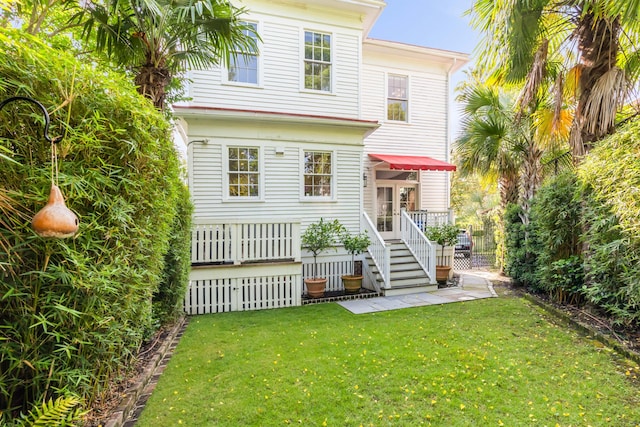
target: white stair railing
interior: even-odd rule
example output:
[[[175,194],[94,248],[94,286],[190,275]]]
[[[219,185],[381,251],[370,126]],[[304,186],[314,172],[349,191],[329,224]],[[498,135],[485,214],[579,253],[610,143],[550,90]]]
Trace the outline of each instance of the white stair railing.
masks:
[[[384,283],[384,289],[391,289],[390,278],[391,271],[390,260],[390,248],[386,245],[384,240],[378,232],[372,221],[364,211],[362,214],[363,219],[362,226],[371,239],[371,243],[368,249],[368,251],[372,258]]]
[[[406,212],[402,210],[401,223],[401,238],[429,278],[431,284],[436,284],[436,254],[434,246],[426,237],[422,231],[418,226]]]

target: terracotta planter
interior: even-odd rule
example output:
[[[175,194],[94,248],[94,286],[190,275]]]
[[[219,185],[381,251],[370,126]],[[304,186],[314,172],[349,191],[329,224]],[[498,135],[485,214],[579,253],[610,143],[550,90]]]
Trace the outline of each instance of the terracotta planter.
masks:
[[[341,276],[346,294],[358,294],[362,285],[363,276],[345,275]]]
[[[450,266],[446,266],[436,265],[436,281],[441,284],[446,282],[448,279],[451,268]]]
[[[304,280],[307,290],[308,295],[312,298],[319,298],[324,296],[326,283],[327,283],[327,278],[313,278],[311,279],[306,279]]]

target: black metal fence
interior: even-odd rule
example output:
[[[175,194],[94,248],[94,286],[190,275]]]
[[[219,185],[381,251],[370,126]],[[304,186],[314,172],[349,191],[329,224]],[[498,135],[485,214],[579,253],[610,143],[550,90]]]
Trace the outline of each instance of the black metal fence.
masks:
[[[468,226],[467,230],[472,240],[472,245],[470,250],[455,251],[454,259],[454,270],[463,270],[492,268],[496,266],[496,251],[495,228],[492,223],[488,222],[479,227]]]

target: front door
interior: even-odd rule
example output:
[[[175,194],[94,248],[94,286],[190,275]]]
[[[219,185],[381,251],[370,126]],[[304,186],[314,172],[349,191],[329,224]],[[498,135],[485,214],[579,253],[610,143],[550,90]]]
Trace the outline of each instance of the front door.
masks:
[[[379,184],[376,188],[377,192],[376,199],[376,212],[377,216],[376,221],[378,231],[385,240],[390,239],[398,239],[401,237],[400,220],[402,210],[415,211],[417,198],[417,185],[413,184],[399,183],[391,184]]]

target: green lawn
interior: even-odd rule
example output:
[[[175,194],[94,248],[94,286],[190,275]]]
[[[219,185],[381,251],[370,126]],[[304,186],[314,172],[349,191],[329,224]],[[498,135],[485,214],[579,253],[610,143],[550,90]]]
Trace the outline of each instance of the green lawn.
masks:
[[[136,426],[278,426],[290,424],[309,426],[405,426],[426,425],[449,426],[632,426],[640,424],[640,392],[635,379],[639,372],[637,365],[621,359],[595,341],[566,328],[522,298],[498,298],[362,315],[354,315],[334,303],[287,309],[199,316],[193,318]]]

